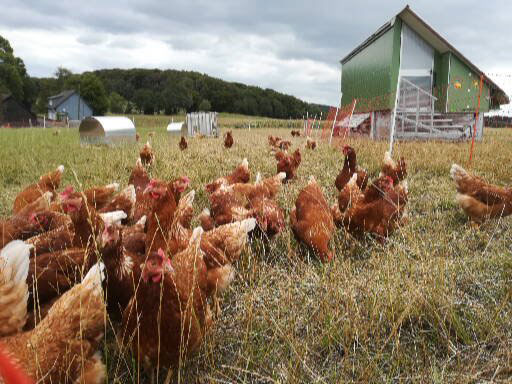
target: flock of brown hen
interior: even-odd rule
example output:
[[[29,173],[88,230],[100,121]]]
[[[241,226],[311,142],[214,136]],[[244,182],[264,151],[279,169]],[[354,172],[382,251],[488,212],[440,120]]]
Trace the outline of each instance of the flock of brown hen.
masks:
[[[70,187],[59,190],[64,167],[60,166],[20,192],[14,201],[13,214],[0,222],[0,360],[5,356],[21,374],[36,382],[75,382],[102,383],[105,378],[105,367],[98,352],[105,327],[105,313],[121,322],[116,336],[120,344],[130,348],[137,361],[152,374],[157,367],[173,367],[199,348],[215,317],[220,314],[219,295],[228,288],[235,274],[234,263],[238,260],[249,236],[260,236],[266,244],[286,228],[285,216],[276,199],[284,183],[294,180],[301,162],[300,150],[287,154],[291,142],[269,135],[268,142],[276,150],[277,174],[266,179],[257,174],[255,183],[250,183],[249,165],[246,158],[228,175],[215,180],[205,186],[210,205],[199,214],[200,227],[191,228],[195,190],[185,193],[190,181],[186,176],[170,181],[150,179],[147,170],[156,159],[149,141],[142,149],[128,181],[128,187],[120,191],[116,183],[79,192]],[[293,235],[325,263],[334,257],[329,244],[337,225],[355,236],[370,234],[382,241],[405,220],[408,197],[406,163],[402,157],[396,163],[386,151],[380,175],[370,182],[367,172],[358,166],[355,149],[344,146],[345,163],[334,183],[339,192],[336,204],[330,207],[316,179],[311,175],[308,185],[299,192],[289,220]],[[490,217],[504,216],[512,213],[512,190],[489,185],[454,164],[450,172],[457,185],[457,201],[472,220],[479,223]],[[231,130],[225,135],[224,145],[229,149],[234,142]],[[308,137],[305,148],[316,149],[316,143]],[[183,136],[179,147],[186,150],[187,144]]]

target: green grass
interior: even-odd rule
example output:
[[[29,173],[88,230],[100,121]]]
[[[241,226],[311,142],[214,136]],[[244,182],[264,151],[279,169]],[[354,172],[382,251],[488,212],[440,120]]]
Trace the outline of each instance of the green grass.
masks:
[[[302,128],[303,124],[303,120],[286,120],[257,116],[250,116],[238,114],[224,113],[218,113],[218,121],[220,126],[226,129],[239,128],[247,128],[249,124],[252,128],[256,127],[261,128]],[[122,115],[134,120],[137,129],[165,129],[171,119],[175,122],[185,121],[185,114],[169,115],[129,115]]]
[[[406,157],[409,174],[409,222],[391,236],[384,246],[370,240],[356,241],[338,230],[332,245],[337,255],[332,263],[323,266],[296,243],[289,229],[275,239],[271,248],[265,252],[259,243],[252,244],[237,264],[237,277],[222,302],[223,314],[215,324],[199,354],[190,360],[173,380],[185,383],[267,382],[288,383],[389,382],[445,383],[510,382],[512,378],[512,218],[492,221],[474,230],[454,201],[455,189],[448,172],[453,161],[467,167],[469,143],[418,142],[397,144],[395,152]],[[52,135],[53,130],[31,129],[9,130],[0,130],[0,215],[9,215],[16,193],[25,185],[34,181],[43,173],[63,163],[66,167],[63,183],[85,187],[117,181],[125,185],[138,153],[139,145],[132,144],[113,148],[79,146],[77,130],[62,129],[57,137]],[[230,172],[245,156],[249,160],[253,181],[257,170],[266,176],[275,173],[275,161],[269,152],[266,136],[270,133],[284,137],[303,149],[304,139],[292,139],[288,130],[235,130],[235,146],[229,152],[223,148],[221,139],[190,139],[187,152],[178,151],[177,138],[168,139],[161,125],[140,128],[142,144],[149,131],[156,131],[153,144],[157,159],[151,176],[167,179],[188,174],[196,191],[195,209],[197,214],[208,204],[203,186],[212,179]],[[334,180],[342,164],[342,156],[338,150],[322,144],[315,152],[302,149],[303,159],[296,181],[285,186],[279,200],[287,216],[300,189],[306,185],[309,175],[315,175],[332,204],[335,200]],[[472,171],[492,182],[502,185],[511,183],[512,171],[508,165],[512,146],[512,131],[486,129],[483,142],[477,143]],[[103,349],[109,369],[109,382],[132,383],[136,376],[129,356],[120,355],[113,338],[108,336]],[[360,165],[368,169],[372,176],[377,175],[387,143],[352,139],[349,143],[356,148]]]

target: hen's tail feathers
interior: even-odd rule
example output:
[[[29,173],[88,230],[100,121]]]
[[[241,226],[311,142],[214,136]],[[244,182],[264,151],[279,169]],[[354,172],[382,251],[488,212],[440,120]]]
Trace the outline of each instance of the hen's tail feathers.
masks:
[[[26,243],[20,240],[15,240],[8,243],[0,252],[0,272],[3,274],[9,270],[10,270],[10,276],[4,276],[4,279],[9,279],[12,283],[17,284],[26,281],[28,275],[30,250],[33,246]]]
[[[386,151],[384,155],[384,161],[383,159],[384,164],[389,165],[391,167],[395,167],[395,163],[391,156],[391,155],[389,151]]]
[[[122,220],[127,218],[127,215],[124,211],[120,210],[116,210],[118,211],[114,211],[105,213],[101,213],[100,216],[103,220],[106,225],[114,225],[112,224],[120,225]]]
[[[460,181],[463,178],[468,176],[468,174],[466,170],[460,166],[456,164],[453,164],[450,170],[450,175],[452,179],[456,182]]]
[[[355,187],[357,184],[357,175],[358,177],[357,173],[354,173],[351,178],[347,184],[350,187]]]
[[[262,181],[261,174],[259,171],[256,176],[255,184],[260,184]]]
[[[136,225],[138,225],[145,226],[147,218],[147,216],[145,215],[141,217],[136,223]]]
[[[241,229],[246,233],[248,233],[252,231],[256,226],[256,219],[254,218],[250,218],[241,221],[240,224]]]
[[[286,172],[281,172],[277,174],[276,177],[281,181],[283,181],[286,177]]]
[[[105,266],[102,262],[98,262],[98,263],[91,267],[87,274],[83,279],[81,284],[84,286],[89,286],[92,288],[94,288],[101,285],[105,278]]]
[[[204,208],[200,214],[200,216],[210,216],[210,210],[208,208]]]
[[[116,190],[116,193],[119,189],[119,183],[116,182],[106,185],[106,188],[110,189],[114,189],[115,192]]]
[[[41,206],[45,206],[48,208],[49,208],[53,198],[53,194],[50,192],[46,192],[38,199],[41,199]]]
[[[408,194],[408,182],[407,180],[403,180],[400,184],[402,188],[403,191],[407,194]]]
[[[182,197],[180,199],[178,205],[178,209],[183,209],[188,206],[191,206],[193,203],[195,196],[195,190],[192,190],[190,191]]]
[[[316,182],[316,180],[314,176],[312,175],[309,177],[308,184],[312,185],[311,184],[317,183]]]
[[[214,275],[214,279],[216,282],[216,290],[221,293],[227,290],[231,283],[234,279],[235,275],[235,271],[231,264],[225,264],[227,265],[211,270],[207,273]]]
[[[136,193],[135,188],[133,184],[130,184],[120,192],[120,196],[121,195],[125,197],[133,204],[136,202]]]
[[[106,378],[106,374],[107,370],[105,365],[102,361],[101,354],[98,352],[96,352],[91,359],[85,362],[83,370],[80,376],[73,383],[80,383],[95,384],[104,383]]]
[[[65,168],[64,165],[60,165],[57,167],[57,171],[62,174],[63,174]]]
[[[241,165],[244,169],[248,169],[249,165],[248,160],[247,158],[244,158],[241,164]]]
[[[189,241],[189,247],[194,246],[197,248],[199,248],[201,239],[202,236],[204,231],[202,228],[203,227],[197,226],[199,227],[194,228],[193,232]]]

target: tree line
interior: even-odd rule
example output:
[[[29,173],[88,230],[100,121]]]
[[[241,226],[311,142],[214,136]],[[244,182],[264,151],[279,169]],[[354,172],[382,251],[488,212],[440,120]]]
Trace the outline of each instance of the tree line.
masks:
[[[37,113],[47,113],[48,97],[70,89],[77,90],[98,116],[108,112],[119,114],[141,113],[148,114],[174,114],[179,112],[210,111],[225,112],[274,118],[301,118],[308,112],[312,116],[321,112],[326,113],[329,107],[305,102],[295,97],[267,89],[234,82],[229,82],[196,72],[188,71],[149,69],[104,69],[76,74],[65,68],[58,68],[53,77],[43,78],[30,77],[27,73],[22,59],[15,57],[12,48],[7,40],[0,36],[0,93],[10,93],[28,108]]]
[[[183,111],[215,111],[276,118],[300,118],[308,111],[310,115],[325,113],[329,107],[305,102],[295,97],[267,89],[234,82],[229,82],[196,72],[187,71],[149,69],[103,69],[78,75],[60,67],[53,78],[36,79],[39,91],[38,104],[42,107],[48,96],[65,89],[74,89],[86,79],[85,83],[91,88],[92,79],[96,79],[103,85],[104,91],[97,90],[95,113],[108,111],[115,113],[173,114]],[[85,97],[82,89],[81,94]]]

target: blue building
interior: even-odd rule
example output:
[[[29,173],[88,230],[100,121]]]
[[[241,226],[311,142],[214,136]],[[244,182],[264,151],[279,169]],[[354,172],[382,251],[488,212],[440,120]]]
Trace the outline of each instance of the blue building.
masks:
[[[92,108],[83,100],[75,90],[67,90],[48,98],[48,118],[52,120],[62,120],[67,117],[70,120],[81,120],[86,117],[92,116],[93,114]]]

